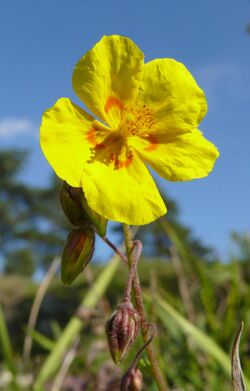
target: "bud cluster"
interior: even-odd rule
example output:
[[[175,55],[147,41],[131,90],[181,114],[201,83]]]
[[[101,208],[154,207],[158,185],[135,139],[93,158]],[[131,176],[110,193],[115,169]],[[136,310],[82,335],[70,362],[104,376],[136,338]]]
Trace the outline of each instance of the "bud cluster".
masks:
[[[64,183],[60,193],[60,202],[65,215],[71,223],[78,228],[71,231],[67,239],[62,256],[61,275],[63,283],[67,284],[71,284],[73,281],[89,263],[93,255],[95,240],[95,231],[101,236],[105,236],[107,223],[107,220],[91,209],[88,205],[83,192],[81,188],[73,188],[65,182]]]

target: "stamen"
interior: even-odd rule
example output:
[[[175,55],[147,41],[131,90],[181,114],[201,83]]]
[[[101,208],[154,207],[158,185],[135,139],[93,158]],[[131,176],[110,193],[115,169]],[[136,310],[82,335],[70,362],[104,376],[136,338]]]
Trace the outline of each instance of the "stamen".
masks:
[[[121,134],[124,136],[136,135],[140,135],[147,134],[149,130],[155,126],[155,120],[152,111],[145,105],[141,106],[137,104],[133,106],[125,106],[124,109],[123,118],[122,123],[120,127]]]
[[[124,106],[122,102],[116,97],[108,97],[105,106],[106,114],[113,107],[118,107],[121,111],[121,124],[116,131],[111,131],[107,128],[102,128],[97,124],[93,124],[87,133],[86,138],[91,145],[91,157],[89,161],[90,163],[97,160],[107,165],[111,165],[115,170],[129,167],[132,162],[134,157],[129,145],[127,137],[134,136],[140,136],[149,143],[145,148],[145,151],[152,151],[156,149],[159,142],[156,136],[151,134],[150,130],[155,130],[155,120],[152,111],[145,105],[140,105],[136,104],[129,106]]]

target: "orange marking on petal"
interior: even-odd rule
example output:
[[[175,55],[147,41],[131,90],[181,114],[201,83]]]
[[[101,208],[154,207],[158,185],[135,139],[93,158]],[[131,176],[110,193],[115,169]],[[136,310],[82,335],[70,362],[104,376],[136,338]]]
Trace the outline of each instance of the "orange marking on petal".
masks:
[[[117,169],[126,168],[131,164],[133,159],[133,155],[131,154],[124,160],[119,160],[119,158],[116,158],[114,164],[115,162],[115,166]]]
[[[102,142],[98,143],[96,136],[96,130],[95,128],[91,128],[87,133],[86,137],[89,143],[94,146],[96,150],[101,150],[105,148],[106,147],[105,143]]]
[[[97,144],[96,135],[96,129],[94,128],[92,128],[87,132],[86,137],[89,143],[95,146]]]
[[[159,143],[157,137],[153,135],[149,135],[146,140],[149,141],[150,144],[146,147],[143,149],[146,151],[152,151],[157,149]]]
[[[107,98],[104,109],[105,109],[105,112],[108,113],[111,107],[115,106],[119,108],[121,111],[124,107],[124,106],[121,100],[115,97],[114,97],[111,96]]]
[[[103,143],[98,143],[100,144],[96,144],[95,148],[97,149],[95,150],[100,150],[105,149],[106,145]]]

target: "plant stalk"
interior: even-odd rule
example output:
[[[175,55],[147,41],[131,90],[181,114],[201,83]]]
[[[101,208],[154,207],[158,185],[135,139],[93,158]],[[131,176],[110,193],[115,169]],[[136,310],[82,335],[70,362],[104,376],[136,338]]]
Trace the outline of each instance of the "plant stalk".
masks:
[[[137,271],[134,276],[133,283],[133,288],[135,296],[136,308],[140,315],[141,320],[141,324],[142,336],[145,343],[148,341],[148,322],[146,321],[145,312],[139,276]],[[157,384],[159,391],[170,391],[167,385],[163,375],[161,371],[159,363],[153,347],[151,342],[149,343],[146,348],[147,355],[151,365],[152,374]],[[127,253],[128,267],[131,268],[131,257],[133,248],[133,244],[131,232],[129,225],[124,224],[123,226],[125,242],[125,245]]]
[[[137,266],[142,250],[142,245],[141,241],[137,240],[133,241],[133,248],[131,252],[130,261],[129,276],[128,278],[126,287],[124,292],[123,301],[124,302],[130,303],[131,301],[131,296],[132,286],[135,275],[137,272]]]

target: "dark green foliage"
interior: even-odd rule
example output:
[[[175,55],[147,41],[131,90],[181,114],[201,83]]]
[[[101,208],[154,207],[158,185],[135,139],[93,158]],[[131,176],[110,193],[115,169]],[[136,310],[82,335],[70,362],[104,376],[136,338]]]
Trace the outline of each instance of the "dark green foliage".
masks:
[[[0,236],[1,240],[0,255],[0,260],[4,269],[8,274],[13,272],[30,275],[38,268],[42,270],[50,263],[53,257],[61,252],[68,225],[61,211],[58,199],[58,195],[61,184],[58,180],[53,179],[48,189],[38,188],[33,188],[23,183],[18,180],[18,174],[27,160],[28,156],[26,152],[17,150],[10,150],[8,151],[0,151]]]
[[[8,274],[14,274],[32,276],[35,270],[35,265],[31,251],[30,251],[26,248],[22,249],[19,249],[8,254],[8,262],[6,262],[5,267],[5,273]]]

